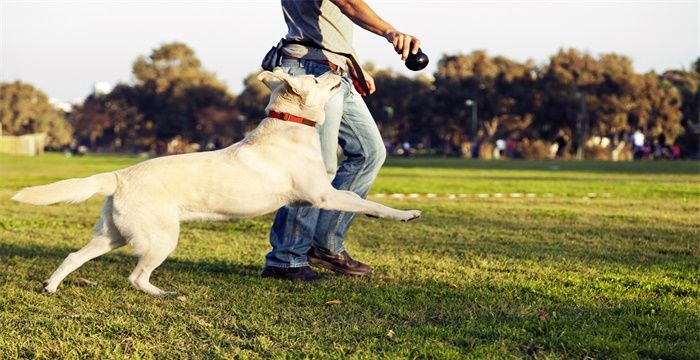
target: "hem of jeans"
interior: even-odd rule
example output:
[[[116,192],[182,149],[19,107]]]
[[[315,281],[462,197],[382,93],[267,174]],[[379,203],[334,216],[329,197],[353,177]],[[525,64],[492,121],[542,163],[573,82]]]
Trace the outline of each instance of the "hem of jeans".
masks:
[[[309,262],[295,263],[283,263],[273,262],[267,261],[265,265],[270,267],[285,268],[285,269],[290,268],[298,268],[302,267],[309,266]]]

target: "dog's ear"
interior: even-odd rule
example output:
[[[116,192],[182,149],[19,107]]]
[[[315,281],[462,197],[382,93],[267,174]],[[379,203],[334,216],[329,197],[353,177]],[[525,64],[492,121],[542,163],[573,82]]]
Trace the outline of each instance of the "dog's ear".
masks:
[[[317,78],[321,84],[322,84],[327,88],[332,90],[340,87],[341,79],[340,75],[335,74],[332,72],[328,71],[322,75]]]
[[[296,93],[298,93],[297,87],[297,83],[296,79],[292,76],[285,72],[276,72],[264,71],[258,75],[257,79],[261,81],[271,90],[275,89],[282,84],[286,84],[288,87],[290,89]]]

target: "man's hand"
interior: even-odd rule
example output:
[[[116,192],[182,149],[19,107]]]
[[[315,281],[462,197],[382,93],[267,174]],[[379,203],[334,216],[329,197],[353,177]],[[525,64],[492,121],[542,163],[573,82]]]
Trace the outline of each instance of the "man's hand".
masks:
[[[415,54],[417,53],[420,46],[420,40],[414,36],[397,31],[392,29],[388,31],[384,36],[393,46],[396,52],[402,55],[402,61],[405,61],[410,53]]]
[[[370,92],[370,94],[373,94],[376,90],[375,82],[372,76],[365,72],[364,74],[367,86]]]
[[[353,85],[360,95],[365,96],[372,94],[376,91],[376,87],[375,82],[372,76],[367,72],[362,69],[361,70],[365,79],[367,87],[369,91],[369,94],[366,94],[363,89],[359,85],[359,77],[356,72],[354,68],[348,60],[349,65],[348,68],[350,72],[351,77],[353,80]]]

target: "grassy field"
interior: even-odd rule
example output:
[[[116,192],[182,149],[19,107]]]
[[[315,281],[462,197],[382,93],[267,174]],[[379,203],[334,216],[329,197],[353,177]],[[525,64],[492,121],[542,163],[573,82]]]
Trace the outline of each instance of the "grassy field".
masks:
[[[370,278],[331,277],[323,283],[292,283],[260,278],[272,215],[244,221],[187,223],[183,228],[178,249],[154,274],[153,283],[166,290],[179,290],[181,298],[154,298],[132,289],[126,278],[135,264],[128,247],[89,262],[66,279],[56,295],[41,294],[41,285],[68,253],[85,245],[103,199],[95,198],[83,204],[37,207],[10,202],[9,197],[20,187],[110,170],[136,163],[140,159],[119,157],[66,158],[52,154],[37,158],[0,157],[0,359],[23,358],[305,358],[586,358],[700,359],[700,168],[697,162],[648,162],[626,163],[572,162],[482,162],[453,159],[390,159],[373,189],[373,199],[400,208],[422,208],[425,216],[417,222],[401,223],[359,217],[348,234],[347,245],[352,255],[374,266],[376,274]],[[391,193],[436,193],[437,197],[393,198]]]

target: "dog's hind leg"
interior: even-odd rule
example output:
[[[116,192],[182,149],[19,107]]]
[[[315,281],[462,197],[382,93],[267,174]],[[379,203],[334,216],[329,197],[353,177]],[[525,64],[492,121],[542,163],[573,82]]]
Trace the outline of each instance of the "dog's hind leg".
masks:
[[[44,284],[44,291],[51,293],[55,292],[57,288],[65,277],[88,261],[106,253],[114,249],[124,246],[126,242],[119,233],[112,222],[112,200],[110,196],[103,207],[100,220],[93,230],[93,238],[89,243],[79,250],[68,255],[63,262]]]
[[[407,221],[413,220],[421,216],[421,212],[417,210],[409,210],[405,211],[392,208],[386,206],[378,203],[363,199],[358,195],[350,191],[335,190],[331,190],[320,196],[319,201],[315,202],[312,206],[324,209],[363,213],[374,217],[387,218],[396,220]]]
[[[168,256],[176,247],[179,233],[179,224],[176,222],[167,227],[167,230],[163,230],[156,232],[151,231],[134,241],[129,241],[134,245],[140,260],[137,265],[129,277],[129,282],[138,289],[152,295],[160,296],[177,294],[177,292],[170,292],[162,290],[150,283],[150,278],[152,273]]]

